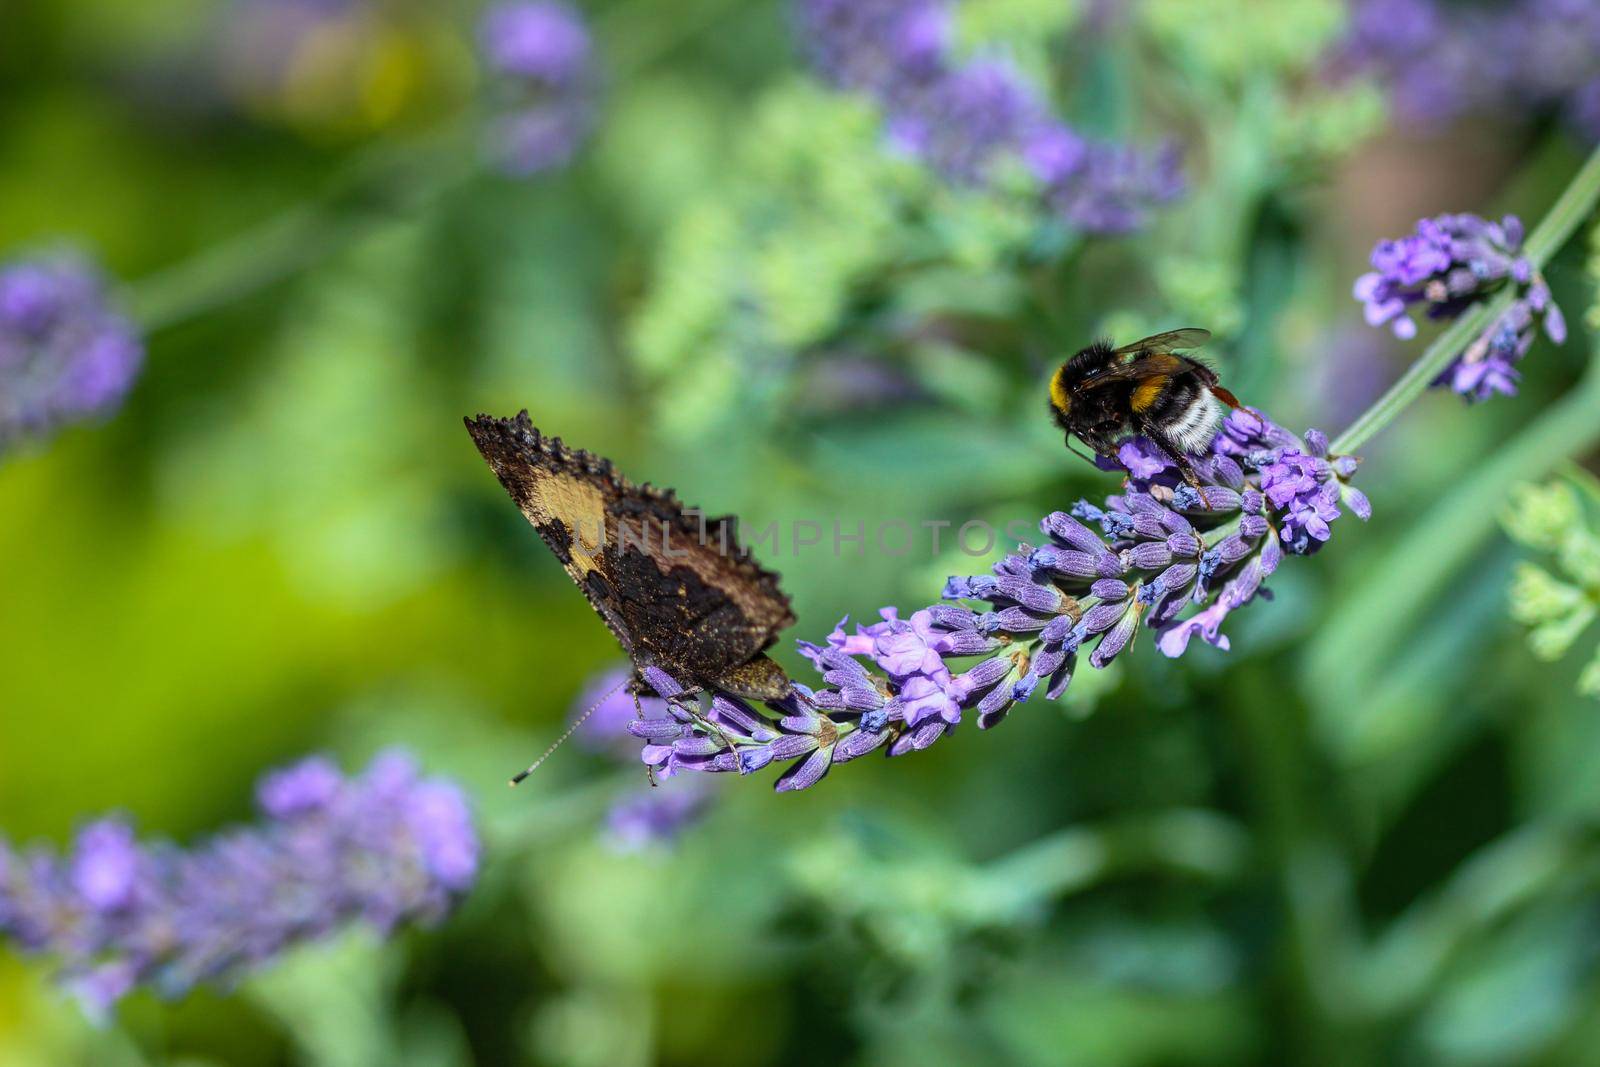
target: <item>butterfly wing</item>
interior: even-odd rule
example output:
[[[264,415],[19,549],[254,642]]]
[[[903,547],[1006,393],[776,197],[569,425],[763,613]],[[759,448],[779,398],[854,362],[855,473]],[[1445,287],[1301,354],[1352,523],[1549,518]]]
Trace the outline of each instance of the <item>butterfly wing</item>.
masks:
[[[777,691],[781,671],[760,656],[795,619],[775,574],[759,566],[739,544],[734,518],[707,519],[683,507],[671,492],[633,484],[617,473],[609,461],[540,434],[523,411],[513,420],[480,416],[465,421],[475,443],[507,491],[638,667],[655,664],[685,682],[764,696]],[[753,689],[747,680],[759,673],[764,688]]]

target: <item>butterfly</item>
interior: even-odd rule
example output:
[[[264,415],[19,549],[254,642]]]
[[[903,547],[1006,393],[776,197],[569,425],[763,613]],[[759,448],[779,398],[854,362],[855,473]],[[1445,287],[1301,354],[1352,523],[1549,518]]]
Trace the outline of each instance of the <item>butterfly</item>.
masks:
[[[707,519],[696,509],[684,507],[671,491],[633,484],[619,474],[609,460],[564,445],[560,438],[542,435],[523,410],[514,420],[481,415],[464,420],[474,442],[508,493],[620,643],[634,665],[633,692],[648,688],[642,672],[654,666],[691,690],[714,690],[755,700],[782,700],[792,686],[782,667],[764,653],[795,619],[777,574],[760,567],[739,544],[734,516]]]

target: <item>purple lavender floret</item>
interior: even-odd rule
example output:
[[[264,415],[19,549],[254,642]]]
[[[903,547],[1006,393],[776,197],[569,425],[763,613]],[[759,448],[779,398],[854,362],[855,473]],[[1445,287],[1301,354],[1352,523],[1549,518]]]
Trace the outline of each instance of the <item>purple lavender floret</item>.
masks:
[[[1448,387],[1473,402],[1498,394],[1515,395],[1518,376],[1515,366],[1529,350],[1539,328],[1556,344],[1565,342],[1566,322],[1543,277],[1522,254],[1523,226],[1514,215],[1494,224],[1470,213],[1419,220],[1414,233],[1396,240],[1379,242],[1371,256],[1374,269],[1356,280],[1353,294],[1364,303],[1369,325],[1389,325],[1396,335],[1407,340],[1417,333],[1412,311],[1420,307],[1430,320],[1451,320],[1510,286],[1516,299],[1481,335],[1472,341],[1433,384]]]
[[[360,776],[345,778],[329,760],[317,756],[264,777],[256,791],[263,818],[258,825],[231,829],[186,849],[162,840],[139,842],[130,824],[116,817],[85,825],[65,857],[43,846],[17,851],[0,839],[0,931],[25,953],[51,956],[58,966],[60,979],[92,1015],[104,1017],[125,993],[144,985],[164,996],[180,996],[202,982],[225,985],[269,962],[288,948],[361,920],[385,932],[407,922],[437,922],[475,882],[479,864],[479,845],[466,799],[455,784],[421,777],[410,756],[382,753]]]
[[[144,347],[133,324],[110,306],[103,276],[86,261],[69,255],[18,261],[0,268],[0,448],[23,436],[42,436],[63,425],[109,415],[120,406],[143,365]]]
[[[843,620],[828,637],[828,644],[849,656],[867,656],[882,670],[901,699],[901,715],[913,730],[937,719],[951,725],[959,721],[960,707],[953,693],[954,680],[942,657],[961,644],[961,637],[941,627],[930,610],[915,612],[909,621],[899,619],[897,609],[881,609],[882,622],[856,628],[855,635],[845,635]],[[976,638],[977,644],[986,644],[988,639]]]
[[[953,52],[949,0],[796,0],[795,11],[799,34],[814,69],[833,86],[873,97],[883,109],[888,144],[923,162],[953,183],[972,186],[988,183],[1002,161],[1019,161],[1038,183],[1045,203],[1075,227],[1090,233],[1124,233],[1141,227],[1150,209],[1174,199],[1184,191],[1177,153],[1170,148],[1152,152],[1116,144],[1089,142],[1052,115],[1041,95],[1004,60],[984,56],[965,61]]]
[[[805,789],[821,780],[832,764],[860,757],[891,739],[888,721],[904,722],[899,710],[880,692],[872,706],[862,708],[860,693],[851,694],[851,704],[839,689],[816,693],[797,682],[786,699],[768,703],[762,713],[743,700],[721,693],[711,694],[705,709],[673,679],[657,670],[651,684],[668,699],[668,715],[663,719],[640,719],[629,728],[646,741],[640,757],[660,779],[688,771],[754,773],[775,762],[791,764],[774,783],[778,792]],[[825,659],[841,671],[849,657],[829,648]]]
[[[1274,461],[1260,468],[1261,490],[1266,500],[1283,515],[1281,535],[1289,551],[1299,554],[1309,554],[1331,537],[1330,522],[1340,516],[1341,486],[1327,460],[1293,449],[1283,449],[1278,452]]]
[[[1330,454],[1327,436],[1313,429],[1298,437],[1251,409],[1238,409],[1226,418],[1205,455],[1192,457],[1196,486],[1152,443],[1136,438],[1121,442],[1117,455],[1128,480],[1099,505],[1085,501],[1041,520],[1042,543],[1019,546],[983,575],[953,576],[944,588],[946,603],[925,607],[903,620],[895,609],[883,609],[881,621],[847,630],[845,620],[819,645],[802,642],[799,649],[823,676],[818,690],[796,683],[787,699],[759,709],[725,694],[693,695],[658,670],[644,677],[667,701],[665,713],[634,721],[628,729],[646,742],[642,758],[662,778],[686,771],[754,773],[774,763],[789,764],[777,781],[778,790],[806,789],[834,765],[882,748],[890,757],[924,749],[955,730],[971,714],[980,730],[994,726],[1038,691],[1055,700],[1066,691],[1082,660],[1100,670],[1131,649],[1142,629],[1155,630],[1158,650],[1172,658],[1183,654],[1195,636],[1223,650],[1230,644],[1220,628],[1230,613],[1258,597],[1286,554],[1308,555],[1323,547],[1346,508],[1365,520],[1372,511],[1366,497],[1349,483],[1359,464],[1354,457]]]
[[[492,153],[503,169],[514,176],[525,177],[567,165],[592,130],[595,86],[593,46],[588,28],[578,10],[558,0],[512,0],[489,7],[479,22],[479,49],[494,80],[498,99],[492,126]]]

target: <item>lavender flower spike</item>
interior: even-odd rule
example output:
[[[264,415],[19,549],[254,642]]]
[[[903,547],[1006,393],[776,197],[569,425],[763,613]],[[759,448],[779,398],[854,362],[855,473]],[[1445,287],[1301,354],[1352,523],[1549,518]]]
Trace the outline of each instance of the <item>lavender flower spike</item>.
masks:
[[[479,867],[479,846],[465,798],[454,784],[421,777],[409,756],[391,752],[378,756],[360,776],[346,779],[330,761],[316,757],[265,777],[257,787],[261,824],[229,830],[187,849],[163,841],[139,842],[128,823],[113,817],[86,825],[65,857],[41,846],[18,852],[0,839],[0,931],[24,953],[52,956],[63,983],[93,1016],[105,1016],[122,996],[141,984],[165,996],[179,996],[200,983],[230,983],[299,943],[320,938],[351,922],[364,921],[385,933],[403,923],[438,921],[473,884]]]
[[[1327,436],[1313,429],[1297,437],[1250,408],[1233,411],[1194,468],[1201,485],[1193,486],[1161,451],[1140,438],[1123,442],[1117,455],[1126,477],[1123,489],[1098,505],[1085,502],[1041,520],[1042,544],[1020,546],[984,575],[951,577],[943,590],[946,599],[982,605],[936,604],[902,618],[894,608],[881,611],[882,621],[848,630],[842,621],[821,646],[802,642],[801,651],[821,673],[823,686],[816,691],[796,683],[788,697],[761,710],[723,694],[711,694],[708,710],[665,675],[648,680],[668,700],[666,716],[641,718],[628,728],[645,743],[642,759],[663,776],[689,771],[755,773],[774,763],[790,764],[777,781],[778,790],[807,789],[837,764],[881,748],[891,757],[922,750],[949,734],[971,715],[980,729],[992,728],[1041,689],[1052,700],[1066,692],[1083,656],[1092,669],[1102,669],[1134,647],[1141,629],[1154,629],[1157,648],[1171,658],[1184,654],[1195,636],[1225,651],[1230,645],[1221,628],[1230,613],[1257,598],[1286,554],[1310,555],[1326,544],[1345,508],[1365,520],[1372,510],[1365,496],[1349,483],[1359,464],[1354,457],[1330,454]]]
[[[1463,351],[1435,382],[1475,402],[1497,394],[1515,395],[1518,376],[1514,366],[1527,353],[1539,328],[1556,344],[1566,341],[1566,325],[1543,277],[1521,253],[1523,227],[1514,215],[1494,224],[1470,213],[1419,220],[1415,233],[1396,240],[1379,242],[1372,254],[1374,270],[1357,278],[1353,294],[1364,303],[1368,323],[1388,326],[1403,340],[1415,336],[1417,326],[1410,313],[1420,306],[1431,320],[1451,320],[1510,285],[1517,296],[1512,305]]]
[[[121,404],[143,365],[143,346],[132,323],[109,306],[102,276],[84,260],[65,256],[16,262],[0,268],[0,449],[19,437],[42,435],[71,422],[107,416]]]
[[[487,9],[479,25],[480,51],[491,74],[495,76],[500,99],[492,130],[492,153],[506,172],[523,178],[568,164],[587,136],[593,123],[594,67],[592,41],[587,27],[576,9],[558,0],[510,0]]]

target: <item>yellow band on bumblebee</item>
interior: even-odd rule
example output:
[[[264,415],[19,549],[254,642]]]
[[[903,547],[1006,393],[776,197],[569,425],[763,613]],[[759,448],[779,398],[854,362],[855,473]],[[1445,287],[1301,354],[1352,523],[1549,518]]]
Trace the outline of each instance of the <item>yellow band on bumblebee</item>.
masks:
[[[1070,409],[1071,399],[1064,381],[1065,366],[1056,372],[1052,377],[1050,385],[1050,397],[1052,405],[1058,410],[1066,414]]]

